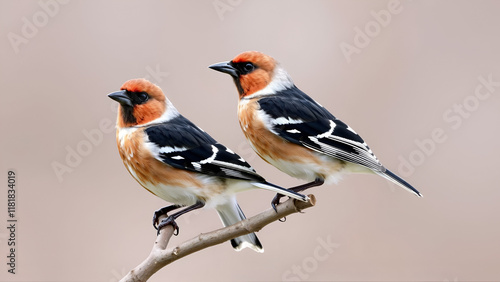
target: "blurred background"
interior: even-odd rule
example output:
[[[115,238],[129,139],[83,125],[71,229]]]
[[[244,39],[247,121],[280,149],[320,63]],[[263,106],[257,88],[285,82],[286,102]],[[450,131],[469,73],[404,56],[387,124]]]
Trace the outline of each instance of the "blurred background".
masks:
[[[337,185],[323,186],[310,190],[318,199],[317,206],[290,217],[285,223],[275,222],[257,233],[265,248],[263,255],[247,250],[235,253],[228,242],[202,251],[167,266],[152,277],[150,281],[290,281],[311,280],[346,281],[500,281],[500,193],[498,176],[500,103],[500,72],[499,1],[255,1],[233,0],[187,1],[18,1],[0,1],[0,83],[2,89],[0,119],[0,171],[2,187],[0,194],[0,257],[0,281],[117,281],[149,254],[156,234],[150,223],[153,211],[168,204],[141,188],[126,171],[118,155],[115,140],[116,103],[106,96],[131,78],[145,77],[158,84],[182,113],[221,142],[238,153],[269,181],[285,186],[303,184],[262,161],[246,143],[236,118],[237,92],[230,77],[206,68],[213,63],[229,60],[244,50],[259,50],[276,58],[289,72],[296,85],[361,134],[384,165],[407,180],[425,196],[420,199],[374,175],[348,175]],[[202,210],[179,218],[180,235],[172,239],[171,246],[222,226],[214,210]],[[16,275],[8,274],[7,171],[16,171]],[[247,191],[237,197],[247,217],[269,208],[273,194],[265,191]]]

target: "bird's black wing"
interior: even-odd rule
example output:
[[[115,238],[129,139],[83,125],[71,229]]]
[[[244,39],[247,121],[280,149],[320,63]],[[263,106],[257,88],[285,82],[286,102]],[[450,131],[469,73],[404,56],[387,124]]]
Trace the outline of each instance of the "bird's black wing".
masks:
[[[145,129],[147,137],[147,145],[151,152],[158,160],[178,169],[183,169],[213,176],[227,178],[249,180],[261,182],[265,181],[244,159],[226,147],[215,140],[208,134],[181,115],[177,117],[161,124],[152,125]]]
[[[272,132],[290,142],[301,145],[310,149],[341,160],[357,164],[379,172],[385,171],[385,169],[378,160],[364,141],[354,130],[334,116],[327,110],[304,93],[297,88],[293,87],[271,96],[265,96],[258,101],[260,108],[260,114],[266,116],[267,126]]]

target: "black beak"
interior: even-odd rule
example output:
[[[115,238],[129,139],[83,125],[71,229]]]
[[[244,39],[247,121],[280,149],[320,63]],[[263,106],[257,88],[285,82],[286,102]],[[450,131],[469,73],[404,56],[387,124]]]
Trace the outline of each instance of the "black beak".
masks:
[[[119,91],[108,94],[108,97],[118,102],[123,106],[126,106],[133,107],[132,101],[131,101],[130,97],[126,94],[126,90],[122,90],[120,91]]]
[[[239,76],[237,69],[233,67],[230,63],[231,62],[220,62],[222,63],[213,64],[208,67],[214,70],[229,74],[230,75],[235,78],[238,78]]]

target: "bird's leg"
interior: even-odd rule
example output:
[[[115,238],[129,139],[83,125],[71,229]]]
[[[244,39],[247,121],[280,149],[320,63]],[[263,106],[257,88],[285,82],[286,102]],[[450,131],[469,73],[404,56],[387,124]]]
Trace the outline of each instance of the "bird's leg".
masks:
[[[304,191],[304,190],[324,184],[324,179],[322,178],[317,178],[312,182],[308,183],[294,187],[288,188],[288,189],[298,193],[299,192]]]
[[[159,234],[161,229],[164,227],[168,225],[172,225],[174,229],[174,235],[178,235],[179,231],[179,228],[175,220],[176,219],[182,215],[188,212],[204,207],[205,203],[201,202],[197,202],[197,203],[182,210],[173,214],[162,220],[158,226],[158,230],[157,235]]]
[[[299,192],[303,191],[309,188],[315,187],[324,184],[324,179],[320,178],[316,178],[313,182],[308,183],[293,187],[287,189],[298,193]],[[279,204],[280,200],[284,195],[278,193],[273,199],[271,203],[272,206],[275,211],[277,211],[277,210],[276,206]]]
[[[165,215],[169,212],[171,211],[183,207],[180,205],[171,205],[159,209],[154,212],[154,215],[152,220],[153,224],[153,226],[157,231],[158,229],[157,225],[160,223],[158,221],[160,216]]]

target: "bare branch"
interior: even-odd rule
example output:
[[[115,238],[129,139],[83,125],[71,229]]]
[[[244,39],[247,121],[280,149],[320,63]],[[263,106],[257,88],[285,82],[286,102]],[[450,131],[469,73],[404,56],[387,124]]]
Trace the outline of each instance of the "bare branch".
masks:
[[[291,214],[299,212],[307,208],[314,206],[316,201],[314,195],[308,195],[310,201],[304,202],[290,199],[282,203],[277,206],[277,213],[272,209],[267,210],[230,226],[206,233],[203,233],[189,240],[182,243],[176,247],[171,249],[167,249],[169,241],[173,234],[174,230],[171,225],[163,228],[158,236],[148,257],[140,264],[128,273],[121,281],[147,281],[152,275],[165,266],[181,258],[198,251],[227,241],[240,236],[261,230],[265,226],[282,218]]]

